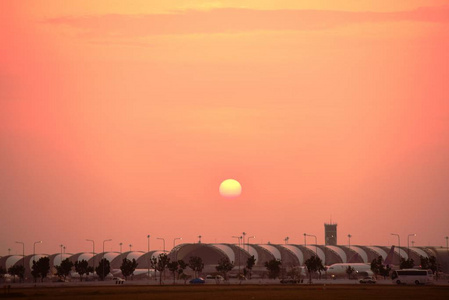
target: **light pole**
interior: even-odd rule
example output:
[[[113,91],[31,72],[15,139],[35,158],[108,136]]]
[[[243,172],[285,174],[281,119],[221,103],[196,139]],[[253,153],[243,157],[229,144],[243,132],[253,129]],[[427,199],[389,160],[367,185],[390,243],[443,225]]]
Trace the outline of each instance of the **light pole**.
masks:
[[[33,262],[35,262],[35,248],[36,244],[42,243],[42,241],[36,241],[38,242],[34,242],[33,247]]]
[[[197,237],[199,238],[199,242],[198,242],[200,245],[201,241],[202,236],[200,235]]]
[[[105,246],[105,242],[112,241],[112,239],[105,239],[107,240],[103,240],[103,250],[102,261],[103,269],[102,276],[104,281],[104,279],[106,276],[104,268],[105,270],[105,260],[104,262],[105,258],[104,259],[105,255],[105,249],[104,251]]]
[[[242,237],[240,236],[232,236],[232,238],[237,238],[238,240],[238,261],[239,267],[238,265],[239,271],[239,275],[238,275],[240,279],[240,241]]]
[[[64,245],[61,244],[60,247],[60,253],[61,251],[60,255],[61,259],[60,260],[60,266],[62,266],[63,256],[63,249]]]
[[[8,256],[10,256],[11,248],[8,248]]]
[[[449,250],[449,246],[448,241],[449,237],[447,236],[445,237],[446,241],[446,246],[448,252]]]
[[[123,242],[119,243],[120,249],[120,254],[122,254],[122,247],[123,243],[121,243]]]
[[[348,234],[348,245],[350,250],[351,245],[350,241],[352,236],[351,234]]]
[[[130,253],[132,250],[132,244],[129,244],[130,249]]]
[[[93,262],[93,273],[95,273],[95,244],[94,240],[86,239],[86,241],[88,241],[92,242],[93,248],[92,254],[93,254],[92,260]]]
[[[255,236],[251,236],[247,238],[248,244],[248,250],[249,252],[250,239],[253,238],[253,239],[257,237]]]
[[[306,238],[307,234],[306,233],[302,234],[304,235],[304,246],[307,246]]]
[[[242,246],[245,251],[245,240],[246,232],[242,232]]]
[[[316,257],[317,255],[317,237],[314,235],[308,234],[304,234],[307,236],[314,237],[315,239],[315,243],[316,253]]]
[[[147,250],[148,254],[147,252],[148,260],[147,258],[148,272],[148,279],[150,279],[150,253],[149,255],[150,251],[150,237],[151,237],[148,233],[147,238]]]
[[[22,253],[23,252],[22,256],[23,258],[23,268],[24,266],[24,256],[25,258],[24,251],[24,242],[15,241],[17,242],[15,243],[22,244],[22,249],[23,247],[22,251],[23,249]]]
[[[397,236],[398,240],[398,245],[399,261],[399,265],[401,262],[401,253],[400,249],[401,251],[400,246],[400,236],[399,234],[391,233],[391,235]]]
[[[410,256],[409,253],[410,249],[409,251],[409,240],[410,236],[416,236],[416,233],[412,234],[408,234],[407,239],[407,246],[408,254],[407,252],[408,258]]]
[[[66,251],[66,246],[64,246],[63,248],[63,252],[65,255]]]
[[[284,240],[286,245],[288,244],[289,238],[290,237],[286,237]]]
[[[160,237],[156,238],[163,241],[163,251],[165,254],[165,239],[163,238],[158,238]]]

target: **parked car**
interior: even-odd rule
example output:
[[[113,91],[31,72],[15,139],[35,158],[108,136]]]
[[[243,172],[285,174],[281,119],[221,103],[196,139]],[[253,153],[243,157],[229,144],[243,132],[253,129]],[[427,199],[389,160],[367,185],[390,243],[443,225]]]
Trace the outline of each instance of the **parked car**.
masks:
[[[376,283],[376,279],[374,277],[370,276],[366,277],[365,277],[359,281],[362,284],[374,284]]]
[[[199,277],[200,278],[195,278],[190,280],[189,283],[192,284],[204,284],[205,282],[205,280],[203,278]]]

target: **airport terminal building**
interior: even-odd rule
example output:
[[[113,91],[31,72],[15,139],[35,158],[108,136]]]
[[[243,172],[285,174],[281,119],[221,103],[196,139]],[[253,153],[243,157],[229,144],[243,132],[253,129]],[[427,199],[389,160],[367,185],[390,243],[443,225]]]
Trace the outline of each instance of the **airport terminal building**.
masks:
[[[288,267],[303,266],[305,261],[313,255],[320,257],[324,265],[328,266],[337,263],[369,263],[374,259],[382,256],[384,260],[390,250],[389,246],[337,245],[327,245],[269,244],[246,244],[242,245],[221,243],[184,243],[177,246],[167,253],[171,260],[183,260],[188,263],[190,257],[197,256],[201,258],[205,266],[203,270],[204,275],[216,272],[215,268],[221,258],[226,257],[236,265],[232,272],[237,273],[239,269],[243,270],[249,257],[254,256],[256,260],[253,273],[262,273],[266,271],[264,266],[265,262],[274,259],[282,261],[282,267]],[[102,258],[106,258],[110,262],[113,275],[120,275],[120,267],[124,258],[137,260],[138,269],[145,270],[150,268],[149,262],[150,258],[159,256],[163,251],[131,251],[127,252],[112,252],[98,253],[86,252],[73,254],[62,253],[43,255],[43,254],[21,256],[22,255],[9,255],[0,258],[0,266],[7,269],[15,265],[25,265],[25,278],[31,278],[31,270],[33,259],[36,260],[47,255],[50,259],[51,272],[55,273],[55,266],[59,265],[63,259],[69,258],[72,262],[84,260],[88,261],[89,265],[97,265]],[[394,247],[393,265],[399,265],[400,258],[412,258],[417,266],[420,262],[420,257],[428,257],[435,256],[442,272],[449,273],[449,250],[445,247]],[[192,270],[188,268],[186,273]]]

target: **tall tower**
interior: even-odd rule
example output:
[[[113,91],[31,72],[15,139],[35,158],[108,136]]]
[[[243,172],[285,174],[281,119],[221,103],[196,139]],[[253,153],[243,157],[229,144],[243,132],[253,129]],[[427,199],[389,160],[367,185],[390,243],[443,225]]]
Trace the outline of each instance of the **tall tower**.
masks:
[[[325,245],[337,245],[337,224],[332,223],[328,224],[326,223],[324,224],[325,230]]]

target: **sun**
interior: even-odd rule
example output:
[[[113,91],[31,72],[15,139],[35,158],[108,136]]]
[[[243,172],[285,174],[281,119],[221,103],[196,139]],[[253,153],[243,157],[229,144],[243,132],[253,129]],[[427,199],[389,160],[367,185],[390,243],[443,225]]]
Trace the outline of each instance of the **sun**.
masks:
[[[242,189],[241,185],[237,180],[233,179],[226,179],[221,183],[219,188],[219,192],[223,197],[230,198],[234,198],[240,196]]]

